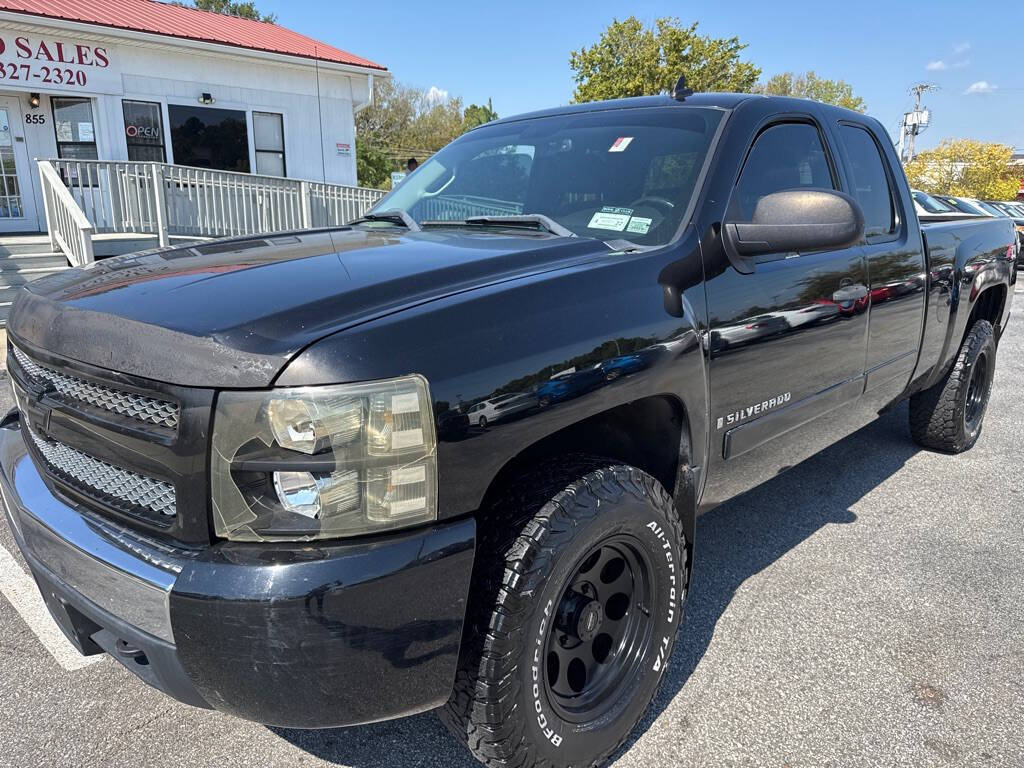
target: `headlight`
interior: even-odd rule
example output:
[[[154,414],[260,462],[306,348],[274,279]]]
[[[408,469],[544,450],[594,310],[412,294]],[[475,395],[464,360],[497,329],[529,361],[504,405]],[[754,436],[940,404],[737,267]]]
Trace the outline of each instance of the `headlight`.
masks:
[[[218,396],[213,428],[211,463],[211,494],[215,534],[223,538],[242,541],[307,540],[352,536],[436,520],[436,445],[432,409],[426,381],[420,376],[412,376],[367,383],[252,391],[227,391]]]

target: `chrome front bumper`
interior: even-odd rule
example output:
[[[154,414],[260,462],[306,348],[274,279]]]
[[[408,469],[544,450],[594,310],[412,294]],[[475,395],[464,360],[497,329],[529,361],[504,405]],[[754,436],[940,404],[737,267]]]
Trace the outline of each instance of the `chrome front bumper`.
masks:
[[[97,517],[55,494],[46,483],[28,454],[21,430],[15,422],[0,429],[0,490],[7,519],[19,547],[34,571],[43,571],[53,580],[64,585],[100,609],[163,641],[174,643],[169,610],[170,592],[181,569],[172,552],[164,549]]]

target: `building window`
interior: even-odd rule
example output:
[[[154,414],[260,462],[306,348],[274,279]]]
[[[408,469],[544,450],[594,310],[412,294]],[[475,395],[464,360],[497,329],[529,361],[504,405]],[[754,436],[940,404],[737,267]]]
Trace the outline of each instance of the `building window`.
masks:
[[[259,174],[282,177],[286,176],[283,118],[281,114],[253,111],[254,142],[256,159],[256,172]]]
[[[93,160],[98,159],[92,105],[90,99],[76,98],[51,97],[58,158],[64,159]]]
[[[146,161],[165,162],[166,158],[161,110],[161,104],[154,102],[123,100],[123,112],[128,155],[130,161]]]
[[[176,164],[229,171],[250,172],[246,116],[245,111],[186,105],[168,105],[168,112],[174,160]]]

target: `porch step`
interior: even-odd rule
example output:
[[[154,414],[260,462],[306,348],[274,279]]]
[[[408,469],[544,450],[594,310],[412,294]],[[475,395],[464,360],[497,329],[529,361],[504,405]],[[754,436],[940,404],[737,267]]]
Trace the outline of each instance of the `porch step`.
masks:
[[[48,236],[44,234],[36,235],[8,235],[0,236],[0,258],[8,256],[46,252],[51,251],[51,244]]]
[[[19,274],[30,274],[42,271],[57,269],[68,266],[67,258],[62,254],[50,252],[35,252],[8,256],[0,256],[0,284],[3,284],[8,277]]]
[[[48,251],[49,245],[48,238],[43,237],[41,242],[31,242],[39,238],[20,238],[2,237],[0,241],[0,327],[6,327],[6,322],[12,303],[23,285],[31,281],[69,268],[65,255]]]

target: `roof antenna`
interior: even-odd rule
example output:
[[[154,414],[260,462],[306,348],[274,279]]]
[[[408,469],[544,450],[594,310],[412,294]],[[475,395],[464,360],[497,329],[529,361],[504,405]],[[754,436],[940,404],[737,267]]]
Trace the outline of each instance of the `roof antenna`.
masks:
[[[671,93],[672,98],[681,102],[685,101],[686,98],[693,95],[694,91],[686,86],[686,79],[684,74],[681,74],[676,83]]]

